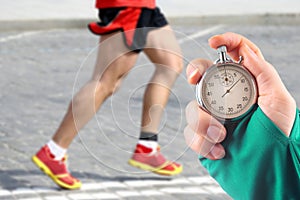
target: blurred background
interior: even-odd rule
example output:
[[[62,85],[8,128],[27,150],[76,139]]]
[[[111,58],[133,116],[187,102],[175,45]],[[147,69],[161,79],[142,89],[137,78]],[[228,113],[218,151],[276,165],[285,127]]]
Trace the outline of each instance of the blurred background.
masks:
[[[255,14],[278,13],[300,13],[300,0],[263,0],[265,1],[257,0],[211,0],[207,1],[191,0],[157,0],[157,4],[160,6],[167,16],[171,17],[176,16],[196,16],[219,15],[234,15]],[[94,0],[25,0],[27,1],[19,0],[10,1],[6,0],[1,0],[0,17],[1,20],[28,19],[43,19],[47,18],[58,19],[62,18],[67,19],[72,18],[76,19],[87,18],[94,18],[97,16],[97,12],[94,8]]]
[[[85,81],[89,79],[94,66],[99,37],[90,33],[87,28],[87,23],[97,20],[98,11],[94,8],[95,0],[0,0],[0,200],[42,200],[105,199],[165,199],[204,199],[219,200],[230,199],[222,189],[211,179],[199,163],[196,154],[186,146],[182,132],[185,126],[185,107],[190,101],[195,99],[194,88],[187,83],[184,69],[174,87],[163,120],[163,132],[160,136],[162,150],[168,157],[184,164],[183,174],[174,178],[163,178],[131,168],[126,164],[136,142],[138,131],[143,91],[153,67],[142,53],[135,67],[126,78],[119,92],[106,102],[97,115],[80,133],[70,148],[70,170],[85,183],[83,189],[75,192],[61,190],[54,185],[51,180],[32,164],[30,158],[52,135],[59,123],[75,90],[82,86]],[[212,35],[230,31],[240,33],[256,43],[261,49],[266,59],[275,66],[288,89],[300,105],[299,73],[300,39],[300,0],[211,0],[207,1],[191,0],[157,0],[158,5],[168,18],[175,32],[182,49],[185,64],[198,57],[216,60],[216,52],[208,47],[207,41]]]

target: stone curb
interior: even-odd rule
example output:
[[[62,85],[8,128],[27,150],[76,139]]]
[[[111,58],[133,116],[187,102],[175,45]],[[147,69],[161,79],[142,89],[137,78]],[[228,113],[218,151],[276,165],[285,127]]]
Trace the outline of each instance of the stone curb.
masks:
[[[240,25],[246,24],[249,25],[300,25],[300,13],[294,13],[290,14],[273,14],[251,15],[240,15],[212,16],[172,17],[168,18],[170,24],[175,25],[210,25],[217,24]],[[23,31],[40,30],[57,29],[86,28],[88,23],[96,20],[95,18],[91,19],[85,18],[87,19],[52,19],[30,20],[0,20],[0,32],[9,31]]]
[[[231,15],[221,16],[223,15],[217,16],[205,16],[191,17],[181,18],[177,17],[175,18],[170,18],[170,23],[176,25],[184,24],[189,25],[209,25],[216,24],[239,25],[300,25],[300,13],[297,13],[293,14],[272,14],[250,15]]]

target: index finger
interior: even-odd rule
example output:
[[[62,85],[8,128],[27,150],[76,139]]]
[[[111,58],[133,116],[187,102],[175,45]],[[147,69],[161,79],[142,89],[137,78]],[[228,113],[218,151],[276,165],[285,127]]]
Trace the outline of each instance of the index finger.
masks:
[[[242,47],[248,46],[259,58],[264,59],[263,55],[258,47],[252,42],[246,38],[241,35],[235,33],[229,32],[227,32],[227,33],[219,35],[214,36],[209,39],[209,44],[212,48],[217,49],[219,46],[224,45],[227,47],[228,54],[234,59],[237,60],[239,60],[239,55],[240,57],[241,53],[240,51]]]
[[[243,66],[247,68],[254,76],[259,83],[263,79],[258,80],[259,77],[263,77],[264,80],[270,78],[270,75],[275,73],[273,67],[266,62],[260,50],[256,45],[246,38],[238,34],[229,32],[224,34],[215,36],[209,39],[209,43],[212,48],[217,48],[222,45],[226,45],[228,54],[235,60],[238,60],[239,56],[243,56]],[[263,74],[263,76],[259,76]]]

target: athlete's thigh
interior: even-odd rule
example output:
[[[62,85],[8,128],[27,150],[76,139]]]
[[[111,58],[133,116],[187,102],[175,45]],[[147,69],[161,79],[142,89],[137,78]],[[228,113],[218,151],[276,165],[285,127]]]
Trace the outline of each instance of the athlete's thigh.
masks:
[[[101,36],[99,44],[96,62],[95,67],[92,78],[93,80],[97,80],[99,81],[105,78],[110,79],[114,81],[128,72],[134,65],[137,59],[138,55],[137,53],[130,51],[124,43],[122,32],[116,32],[114,33],[108,34]]]
[[[169,25],[166,25],[166,26],[159,28],[150,31],[147,37],[147,41],[144,50],[145,54],[149,57],[152,62],[170,67],[175,67],[179,65],[180,65],[178,68],[181,68],[182,57],[181,54],[181,50],[177,40],[173,31]]]

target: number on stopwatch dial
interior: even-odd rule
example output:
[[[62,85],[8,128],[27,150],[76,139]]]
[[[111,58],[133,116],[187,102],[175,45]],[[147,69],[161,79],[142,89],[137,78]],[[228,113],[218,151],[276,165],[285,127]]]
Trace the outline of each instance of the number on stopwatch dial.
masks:
[[[257,95],[256,83],[254,78],[250,72],[242,66],[235,63],[220,63],[212,66],[206,71],[201,80],[197,85],[196,90],[196,96],[199,104],[206,110],[214,116],[220,119],[237,119],[245,115],[252,107],[256,103]]]

